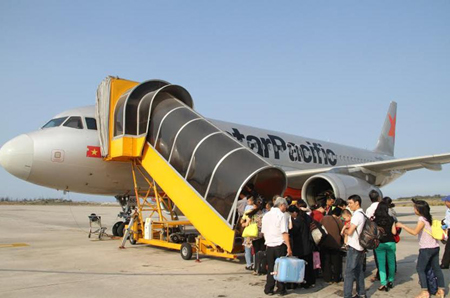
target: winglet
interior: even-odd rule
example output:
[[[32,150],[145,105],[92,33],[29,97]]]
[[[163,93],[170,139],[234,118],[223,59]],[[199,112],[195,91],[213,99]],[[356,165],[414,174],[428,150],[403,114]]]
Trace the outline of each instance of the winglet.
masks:
[[[385,121],[374,152],[391,156],[395,155],[394,154],[395,140],[396,128],[396,124],[397,104],[394,100],[390,104],[388,112]]]

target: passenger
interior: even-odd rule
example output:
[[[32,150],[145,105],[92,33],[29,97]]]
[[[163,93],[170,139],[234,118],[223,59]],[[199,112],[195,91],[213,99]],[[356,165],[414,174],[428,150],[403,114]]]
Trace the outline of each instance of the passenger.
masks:
[[[309,215],[311,215],[311,209],[309,209],[305,201],[301,199],[299,199],[298,201],[297,199],[295,206],[300,210],[307,213]]]
[[[270,201],[266,203],[265,208],[263,211],[264,214],[270,211],[273,206],[273,202],[271,201]]]
[[[257,224],[258,230],[258,236],[252,240],[253,251],[254,255],[253,254],[254,274],[258,273],[257,272],[257,268],[255,268],[256,260],[256,254],[261,251],[265,251],[266,247],[264,243],[265,241],[261,231],[262,231],[262,219],[264,215],[263,211],[264,201],[262,200],[258,200],[257,204],[257,208],[251,211],[252,214],[254,212],[253,218]]]
[[[444,289],[445,285],[444,277],[441,269],[439,265],[439,242],[426,232],[427,231],[431,232],[432,217],[430,213],[430,208],[427,202],[420,200],[411,199],[414,203],[414,208],[415,214],[419,216],[417,224],[415,228],[411,228],[399,222],[398,222],[396,226],[403,229],[413,236],[418,235],[420,249],[416,268],[419,276],[419,280],[422,290],[422,292],[415,298],[426,298],[430,297],[430,293],[428,292],[427,281],[427,270],[431,267],[436,276],[439,289],[435,296],[444,297],[445,293]]]
[[[343,231],[348,236],[347,251],[346,265],[344,281],[344,298],[352,298],[353,283],[356,282],[357,297],[366,297],[366,293],[364,281],[363,267],[364,257],[364,250],[359,241],[359,236],[361,233],[364,225],[365,219],[363,211],[361,207],[361,198],[357,195],[351,195],[348,200],[348,206],[353,212],[349,228]]]
[[[344,221],[342,231],[341,229],[341,234],[343,237],[344,246],[345,245],[347,245],[348,240],[348,236],[345,232],[345,230],[350,228],[350,224],[352,216],[352,214],[348,209],[344,209],[343,211],[342,209],[341,217],[342,217]]]
[[[291,246],[293,251],[293,255],[295,256],[295,251],[292,234],[293,230],[293,223],[298,216],[299,212],[299,209],[294,205],[290,205],[288,208],[288,212],[289,212],[291,216],[291,220],[289,229],[290,239]],[[289,283],[285,286],[289,289],[293,289],[297,288],[297,284],[291,283]]]
[[[245,254],[244,253],[246,264],[245,269],[248,270],[253,270],[252,248],[252,242],[253,238],[251,237],[244,237],[244,240],[242,244],[244,246],[244,250]],[[245,213],[241,220],[241,225],[244,229],[248,227],[252,222],[252,217],[251,217],[247,215],[249,214]],[[248,211],[251,212],[252,210]]]
[[[290,205],[288,208],[287,212],[284,214],[288,214],[290,215],[289,222],[289,229],[290,231],[293,227],[293,222],[298,216],[299,209],[294,205]]]
[[[347,205],[347,202],[341,198],[336,198],[336,199],[334,203],[334,207],[337,207],[343,210],[346,209]]]
[[[248,193],[246,190],[242,190],[242,191],[239,196],[239,198],[237,204],[237,209],[239,217],[241,217],[244,215],[245,209],[247,205],[247,201]]]
[[[262,220],[262,232],[265,239],[266,250],[268,269],[267,278],[264,291],[265,294],[270,295],[274,294],[275,281],[273,275],[275,261],[278,257],[285,256],[291,256],[292,252],[289,238],[288,223],[284,214],[288,207],[286,200],[279,196],[275,201],[274,207],[269,212],[265,214]],[[285,284],[277,281],[277,293],[284,296],[286,293]]]
[[[291,220],[293,221],[298,217],[299,209],[294,205],[290,205],[288,208],[288,212],[289,212],[291,216]]]
[[[448,196],[441,199],[444,201],[447,208],[445,218],[443,221],[443,225],[442,227],[445,231],[446,229],[449,235],[450,233],[450,196]],[[449,238],[445,247],[445,251],[441,262],[441,269],[449,269],[450,263],[450,240]]]
[[[264,239],[261,233],[263,212],[262,213],[263,200],[258,200],[256,204],[254,209],[249,210],[244,217],[245,217],[245,223],[242,225],[247,226],[252,223],[256,223],[258,230],[257,236],[253,237],[248,237],[244,238],[244,242],[246,265],[246,269],[248,270],[252,269],[256,271],[255,264],[255,257],[258,252],[265,249],[264,244]],[[252,257],[252,247],[253,249],[253,260]]]
[[[381,200],[384,202],[388,205],[389,210],[389,214],[393,219],[394,217],[395,222],[397,222],[397,215],[395,209],[394,211],[395,204],[392,203],[392,199],[389,197],[385,197]]]
[[[275,203],[279,196],[278,195],[274,195],[272,199],[272,202],[275,206]]]
[[[285,198],[288,204],[289,207],[292,203],[293,201],[293,198],[290,196],[288,194]]]
[[[247,198],[247,205],[245,206],[244,213],[246,214],[250,211],[256,208],[255,199],[253,196],[251,196]]]
[[[384,202],[380,202],[374,214],[375,218],[374,220],[379,228],[383,229],[384,233],[381,233],[380,242],[379,246],[375,249],[378,260],[379,268],[379,274],[381,285],[378,289],[380,291],[389,291],[393,286],[394,278],[395,276],[396,244],[394,240],[394,236],[397,232],[394,218],[389,215],[389,210],[388,205]],[[386,269],[386,262],[388,266]]]
[[[395,206],[396,205],[392,203],[392,199],[389,197],[384,197],[381,202],[385,202],[388,206],[389,210],[389,215],[393,218],[395,223],[399,222],[398,221],[396,212],[394,208]],[[394,236],[394,240],[395,240],[395,236],[396,237],[397,237],[396,244],[399,240],[399,234],[401,233],[401,229],[400,228],[396,228],[396,230],[397,234]],[[395,258],[395,273],[397,273],[397,261]],[[379,281],[379,274],[378,276],[377,275]],[[388,266],[387,263],[386,266]]]
[[[258,199],[259,194],[256,192],[255,187],[253,183],[248,183],[245,187],[245,189],[249,195],[250,196],[251,196],[256,199],[257,197]]]
[[[311,217],[315,220],[319,222],[321,221],[324,215],[324,210],[325,212],[324,205],[325,207],[325,202],[322,201],[317,203],[311,207],[312,212],[311,213]]]
[[[379,193],[375,190],[371,190],[369,193],[369,197],[372,203],[371,206],[366,209],[366,216],[371,220],[373,220],[374,214],[377,208],[380,201],[381,201],[381,197]],[[375,263],[377,270],[375,276],[370,279],[373,282],[377,280],[379,280],[379,267],[377,255],[375,250],[373,250],[373,252]]]
[[[339,207],[332,210],[332,215],[327,215],[322,219],[321,223],[327,231],[329,236],[328,238],[334,242],[326,245],[326,240],[321,247],[320,253],[321,255],[321,264],[323,275],[324,281],[330,283],[337,283],[341,281],[342,277],[342,255],[340,251],[343,244],[341,233],[343,226],[343,224],[340,218],[342,211]]]
[[[375,190],[371,190],[369,194],[369,197],[372,203],[366,210],[366,215],[370,220],[374,215],[375,211],[378,206],[378,205],[381,200],[380,194],[376,191]]]
[[[331,215],[331,214],[335,200],[334,195],[331,193],[327,192],[326,197],[326,204],[324,210],[324,215]]]
[[[300,286],[307,288],[315,286],[316,279],[314,270],[313,257],[313,252],[315,248],[311,233],[310,226],[312,222],[312,218],[306,214],[305,210],[307,210],[307,205],[305,201],[299,200],[297,203],[301,209],[295,208],[298,215],[293,222],[293,227],[290,233],[292,239],[293,245],[293,255],[297,257],[306,261],[305,276],[305,282]]]

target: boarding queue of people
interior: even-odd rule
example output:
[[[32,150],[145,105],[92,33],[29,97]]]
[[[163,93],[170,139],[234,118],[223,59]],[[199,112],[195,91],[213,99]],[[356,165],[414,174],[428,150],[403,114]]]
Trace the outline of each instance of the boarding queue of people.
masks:
[[[278,294],[282,296],[290,289],[299,287],[306,288],[314,287],[318,276],[322,276],[323,280],[330,284],[343,282],[343,297],[366,297],[363,267],[367,251],[360,243],[360,236],[367,220],[375,223],[379,233],[379,244],[372,250],[376,263],[377,272],[371,280],[373,282],[379,281],[378,291],[388,291],[394,287],[397,268],[396,253],[401,231],[418,236],[419,244],[419,253],[417,267],[422,292],[415,298],[430,298],[427,281],[427,271],[433,270],[437,281],[436,297],[444,297],[445,284],[442,269],[448,269],[450,261],[450,249],[447,243],[441,264],[439,264],[439,243],[430,233],[433,221],[429,206],[425,201],[413,200],[415,214],[419,217],[416,227],[409,227],[398,221],[391,197],[382,198],[378,192],[374,191],[369,194],[372,204],[367,210],[363,211],[361,197],[352,194],[346,201],[340,198],[334,199],[331,194],[309,207],[305,201],[276,196],[269,202],[260,197],[256,200],[249,192],[242,210],[243,214],[241,222],[244,229],[253,224],[256,228],[256,232],[244,238],[246,269],[260,273],[261,261],[255,256],[263,257],[267,276],[264,291],[266,295]],[[275,260],[283,256],[293,256],[306,261],[304,284],[285,284],[274,280],[273,273]],[[450,196],[443,199],[447,207],[447,212],[441,228],[447,230],[450,226]]]

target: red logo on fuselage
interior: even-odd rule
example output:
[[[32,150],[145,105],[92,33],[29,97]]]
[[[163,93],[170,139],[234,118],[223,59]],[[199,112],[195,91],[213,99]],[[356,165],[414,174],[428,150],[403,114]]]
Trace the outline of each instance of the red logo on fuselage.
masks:
[[[87,148],[86,157],[90,157],[101,158],[102,156],[101,157],[100,147],[94,146],[87,146]]]
[[[395,138],[396,122],[396,115],[393,119],[389,113],[389,119],[391,126],[389,131],[388,136],[393,136],[391,137]]]

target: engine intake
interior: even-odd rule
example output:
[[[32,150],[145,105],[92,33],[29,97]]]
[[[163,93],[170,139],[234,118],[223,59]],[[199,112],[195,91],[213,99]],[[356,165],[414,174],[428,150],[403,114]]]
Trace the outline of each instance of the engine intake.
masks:
[[[302,190],[302,197],[309,206],[316,204],[318,200],[324,198],[325,192],[332,192],[336,198],[348,199],[349,196],[354,195],[359,195],[362,200],[362,208],[365,209],[370,206],[371,202],[369,198],[369,192],[372,190],[378,191],[382,197],[382,192],[378,187],[374,186],[363,180],[352,176],[341,174],[325,173],[312,176],[304,183]]]

